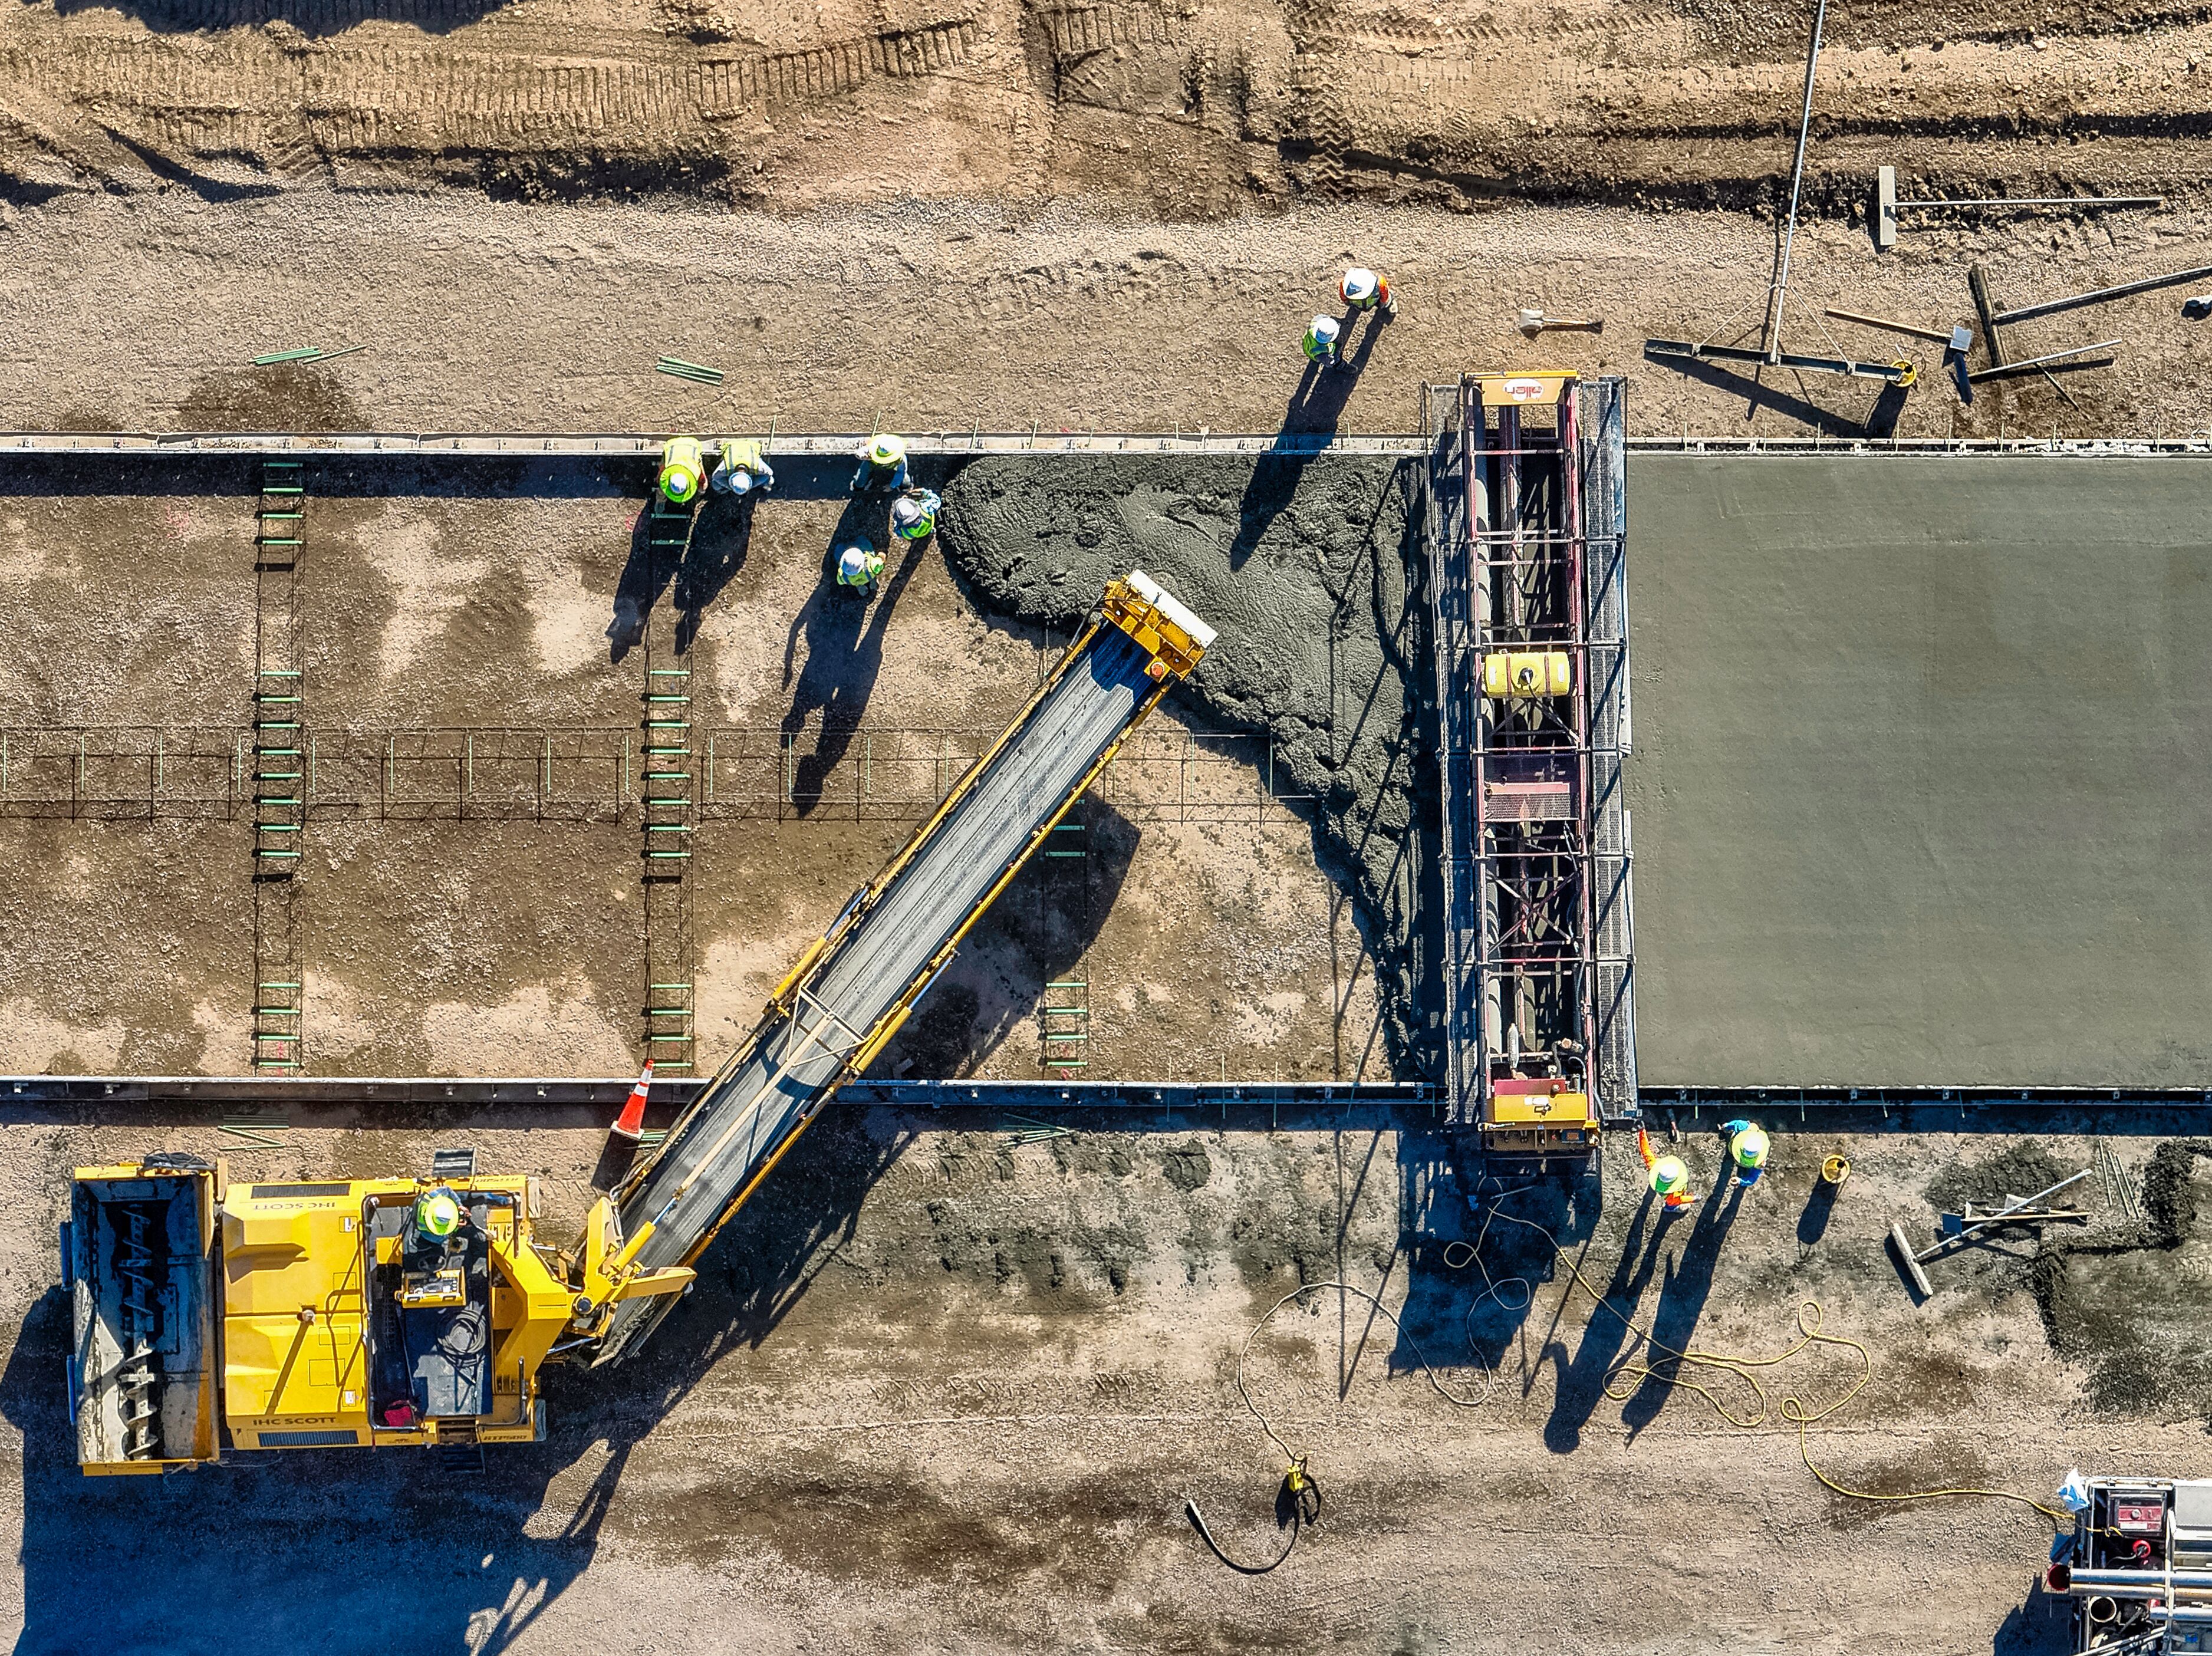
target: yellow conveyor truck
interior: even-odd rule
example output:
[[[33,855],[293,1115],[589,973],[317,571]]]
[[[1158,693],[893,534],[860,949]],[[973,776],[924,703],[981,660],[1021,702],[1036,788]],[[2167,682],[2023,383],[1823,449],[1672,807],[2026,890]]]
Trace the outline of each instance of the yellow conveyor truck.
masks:
[[[581,1237],[559,1247],[539,1236],[537,1181],[520,1175],[479,1175],[468,1152],[443,1152],[427,1175],[230,1185],[222,1167],[174,1156],[76,1170],[61,1251],[75,1324],[68,1382],[81,1467],[89,1474],[152,1473],[218,1459],[222,1450],[428,1445],[453,1459],[544,1433],[538,1374],[548,1361],[605,1362],[633,1353],[693,1279],[693,1264],[831,1095],[880,1052],[987,908],[1167,690],[1198,664],[1213,630],[1140,571],[1109,585],[1087,627],[1005,732],[786,976],[753,1028],[653,1151],[589,1212]]]

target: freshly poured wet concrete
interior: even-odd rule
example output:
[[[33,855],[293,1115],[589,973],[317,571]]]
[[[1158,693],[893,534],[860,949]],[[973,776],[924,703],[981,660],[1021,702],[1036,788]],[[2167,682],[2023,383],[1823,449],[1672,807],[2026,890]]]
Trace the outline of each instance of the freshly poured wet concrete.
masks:
[[[2191,460],[1638,458],[1630,468],[1638,1049],[1644,1084],[2212,1086],[2212,470]]]

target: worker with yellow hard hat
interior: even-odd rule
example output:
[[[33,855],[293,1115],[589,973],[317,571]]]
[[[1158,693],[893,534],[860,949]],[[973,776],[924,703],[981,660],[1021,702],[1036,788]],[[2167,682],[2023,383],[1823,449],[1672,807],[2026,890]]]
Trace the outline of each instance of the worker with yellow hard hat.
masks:
[[[1718,1128],[1742,1186],[1755,1185],[1763,1174],[1770,1149],[1768,1135],[1755,1123],[1745,1119],[1725,1122]]]
[[[851,490],[855,495],[883,488],[902,490],[908,486],[906,446],[902,438],[893,434],[881,433],[873,435],[861,450]]]
[[[1670,1213],[1687,1204],[1691,1199],[1689,1173],[1686,1165],[1678,1156],[1656,1155],[1646,1131],[1639,1126],[1638,1141],[1639,1152],[1648,1174],[1649,1186],[1652,1193],[1662,1198],[1665,1211]]]
[[[659,492],[671,505],[688,506],[696,496],[707,474],[701,443],[695,437],[675,437],[665,443],[658,479]]]
[[[458,1233],[465,1221],[465,1212],[453,1191],[441,1186],[421,1192],[413,1208],[413,1222],[417,1232],[425,1238],[442,1242]]]

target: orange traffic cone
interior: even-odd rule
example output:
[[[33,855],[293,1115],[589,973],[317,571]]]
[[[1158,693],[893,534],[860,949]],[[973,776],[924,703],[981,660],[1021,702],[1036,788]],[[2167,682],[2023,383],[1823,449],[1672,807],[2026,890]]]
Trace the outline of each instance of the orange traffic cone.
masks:
[[[648,1090],[652,1077],[652,1062],[648,1059],[640,1077],[631,1090],[623,1108],[610,1131],[613,1135],[634,1141],[639,1139]]]

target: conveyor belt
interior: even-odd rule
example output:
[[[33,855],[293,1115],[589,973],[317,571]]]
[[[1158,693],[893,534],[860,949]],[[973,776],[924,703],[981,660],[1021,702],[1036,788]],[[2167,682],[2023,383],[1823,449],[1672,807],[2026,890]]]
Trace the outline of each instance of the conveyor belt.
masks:
[[[1118,624],[1098,622],[1081,639],[1019,718],[876,883],[860,893],[828,935],[819,954],[773,1002],[762,1023],[672,1130],[656,1156],[616,1192],[616,1210],[625,1238],[654,1226],[635,1258],[644,1271],[691,1262],[837,1084],[873,1057],[1000,889],[1165,690],[1170,676],[1146,643]],[[673,1296],[629,1300],[615,1306],[597,1362],[608,1362],[634,1348],[674,1303]],[[1212,635],[1191,617],[1199,650]]]

